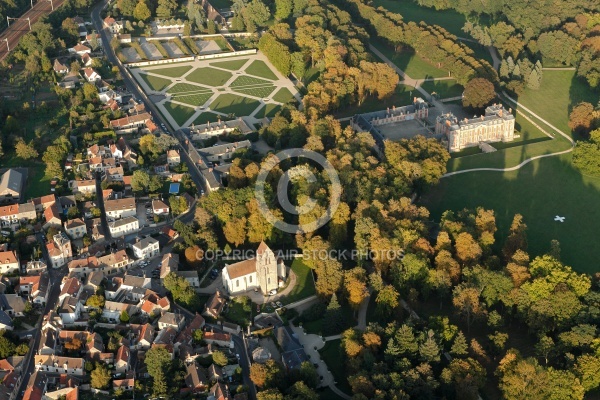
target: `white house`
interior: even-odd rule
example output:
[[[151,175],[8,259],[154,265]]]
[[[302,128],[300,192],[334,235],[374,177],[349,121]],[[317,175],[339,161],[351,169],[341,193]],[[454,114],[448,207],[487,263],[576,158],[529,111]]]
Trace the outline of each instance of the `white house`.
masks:
[[[82,310],[83,312],[83,307],[76,297],[68,296],[62,300],[58,310],[58,313],[62,320],[63,326],[73,325],[81,316]]]
[[[109,29],[109,31],[113,34],[117,34],[121,31],[123,30],[124,26],[123,21],[118,21],[113,18],[114,17],[107,16],[103,21],[104,26]]]
[[[106,216],[113,219],[116,219],[128,217],[136,215],[136,204],[134,198],[123,198],[125,199],[109,200],[105,202],[105,208]]]
[[[90,82],[94,82],[99,81],[101,80],[101,76],[92,68],[84,68],[83,70],[83,74],[87,81]]]
[[[285,281],[287,273],[286,268],[282,260],[277,260],[272,250],[262,241],[256,252],[257,257],[228,265],[222,271],[222,276],[223,284],[230,294],[234,294],[258,288],[265,294],[279,287],[279,280]]]
[[[68,236],[73,240],[81,238],[85,235],[87,230],[85,222],[80,218],[69,220],[65,223],[65,230]]]
[[[159,200],[153,200],[152,203],[152,209],[154,214],[159,215],[164,214],[168,214],[169,212],[169,206],[164,203],[163,201]]]
[[[90,54],[92,49],[80,43],[69,49],[69,52],[74,53],[80,56],[81,56],[84,54]]]
[[[143,238],[134,244],[133,243],[132,249],[135,257],[139,259],[148,259],[153,257],[159,254],[159,241],[150,236]]]
[[[176,166],[180,164],[181,162],[180,154],[179,154],[178,150],[174,149],[172,149],[167,151],[167,162],[169,166]]]
[[[96,193],[96,181],[94,180],[76,180],[71,182],[71,187],[74,193],[75,192],[79,192],[85,194]]]
[[[61,75],[65,74],[69,72],[69,68],[65,65],[64,65],[57,59],[55,59],[53,66],[54,71],[58,74],[62,74]]]
[[[174,273],[179,276],[184,278],[190,285],[191,286],[195,288],[199,288],[200,287],[200,283],[197,271],[178,271]]]
[[[61,267],[72,259],[72,251],[71,242],[68,236],[63,232],[61,232],[53,237],[53,242],[47,244],[47,249],[50,259],[51,264],[53,268],[57,268]]]
[[[20,271],[19,270],[19,260],[15,251],[2,251],[0,254],[0,274],[6,274]]]
[[[121,237],[129,234],[134,233],[139,231],[139,220],[135,217],[131,216],[109,222],[108,224],[110,233],[112,237]]]
[[[35,368],[39,371],[57,373],[81,376],[85,375],[84,368],[84,359],[82,358],[61,357],[53,355],[36,355],[34,358]]]

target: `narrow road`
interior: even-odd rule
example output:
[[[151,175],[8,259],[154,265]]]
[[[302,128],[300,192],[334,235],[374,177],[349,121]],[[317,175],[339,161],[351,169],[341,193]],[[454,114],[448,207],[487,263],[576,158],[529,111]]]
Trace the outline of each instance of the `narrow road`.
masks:
[[[123,80],[128,91],[133,94],[136,98],[142,99],[147,109],[151,114],[155,122],[161,123],[173,130],[170,124],[162,115],[155,106],[141,89],[131,75],[129,71],[120,61],[116,56],[110,45],[105,45],[104,48],[108,61],[119,68]],[[96,31],[100,33],[103,43],[109,44],[112,36],[103,26],[100,14],[103,8],[107,6],[109,0],[103,0],[92,9],[91,18]],[[204,181],[198,167],[190,158],[184,150],[184,146],[180,144],[178,149],[183,160],[187,165],[191,177],[198,189],[202,189],[207,192]],[[182,141],[183,133],[175,137]]]
[[[101,184],[100,174],[98,171],[96,174],[96,201],[97,205],[100,210],[100,215],[102,228],[104,232],[105,239],[109,242],[112,238],[110,231],[108,227],[108,221],[106,216],[104,200]]]

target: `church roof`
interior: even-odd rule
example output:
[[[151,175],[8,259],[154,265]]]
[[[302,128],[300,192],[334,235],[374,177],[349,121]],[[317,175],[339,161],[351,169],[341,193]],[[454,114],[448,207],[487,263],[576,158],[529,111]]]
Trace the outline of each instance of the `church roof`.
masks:
[[[242,261],[226,266],[228,275],[232,279],[238,278],[256,272],[256,258],[246,260]]]

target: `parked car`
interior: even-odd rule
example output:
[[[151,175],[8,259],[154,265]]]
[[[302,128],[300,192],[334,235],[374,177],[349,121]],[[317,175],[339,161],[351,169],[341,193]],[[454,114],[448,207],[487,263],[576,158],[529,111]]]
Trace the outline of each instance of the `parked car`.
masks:
[[[269,295],[273,295],[277,294],[277,290],[276,289],[272,289],[269,293]]]

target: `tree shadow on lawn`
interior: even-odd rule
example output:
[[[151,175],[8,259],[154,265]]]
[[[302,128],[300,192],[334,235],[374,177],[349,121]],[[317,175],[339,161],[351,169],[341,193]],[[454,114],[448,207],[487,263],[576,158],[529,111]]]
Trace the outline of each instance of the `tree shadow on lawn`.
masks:
[[[439,221],[443,212],[447,210],[457,211],[466,208],[474,209],[480,206],[495,211],[498,228],[495,247],[501,248],[507,236],[510,225],[515,214],[522,214],[528,227],[529,252],[532,258],[550,251],[550,241],[554,239],[560,241],[563,262],[578,271],[591,274],[595,272],[597,260],[600,256],[600,247],[596,246],[597,236],[597,226],[600,226],[600,210],[595,207],[585,207],[581,205],[600,204],[600,178],[584,177],[571,163],[571,153],[565,155],[541,159],[530,162],[517,171],[503,172],[487,171],[469,172],[445,178],[435,187],[431,189],[418,201],[429,209],[434,220]],[[553,221],[556,215],[567,217],[564,223]]]

